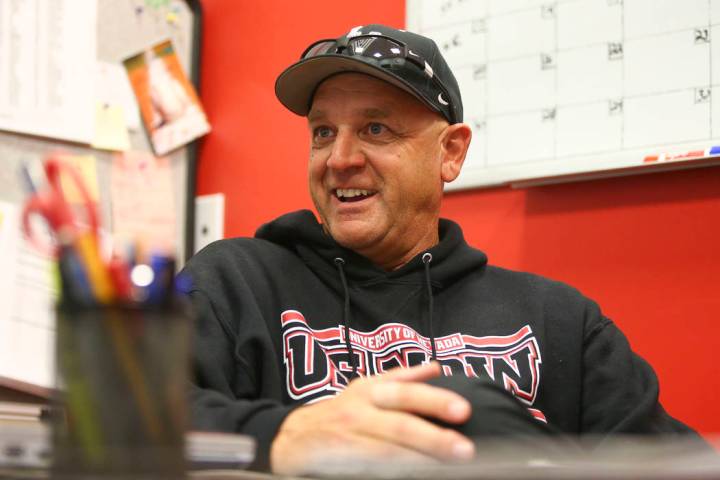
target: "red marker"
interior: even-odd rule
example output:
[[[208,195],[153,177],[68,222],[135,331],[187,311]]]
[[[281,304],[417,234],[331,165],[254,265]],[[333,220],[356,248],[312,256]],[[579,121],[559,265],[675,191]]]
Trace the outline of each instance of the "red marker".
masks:
[[[130,272],[127,264],[117,255],[113,255],[108,265],[108,269],[114,290],[116,300],[121,302],[130,301],[132,298],[132,286],[130,280]]]
[[[669,154],[665,153],[658,155],[651,155],[647,156],[643,159],[643,163],[649,163],[682,160],[699,159],[704,158],[717,153],[715,151],[717,147],[713,147],[709,149],[695,150],[680,154]]]

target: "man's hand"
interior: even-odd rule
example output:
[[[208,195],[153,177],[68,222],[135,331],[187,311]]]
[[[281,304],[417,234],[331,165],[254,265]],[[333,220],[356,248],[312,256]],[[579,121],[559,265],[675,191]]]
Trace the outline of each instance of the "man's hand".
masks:
[[[468,420],[471,414],[471,406],[463,397],[449,390],[428,385],[423,382],[440,374],[439,364],[433,363],[405,369],[399,368],[382,375],[353,380],[342,393],[331,399],[300,407],[289,414],[281,426],[272,445],[270,455],[272,469],[275,473],[290,474],[301,473],[312,465],[322,465],[322,461],[340,458],[345,460],[370,461],[385,460],[404,461],[461,460],[473,458],[474,446],[470,440],[456,431],[436,425],[422,416],[457,425]]]

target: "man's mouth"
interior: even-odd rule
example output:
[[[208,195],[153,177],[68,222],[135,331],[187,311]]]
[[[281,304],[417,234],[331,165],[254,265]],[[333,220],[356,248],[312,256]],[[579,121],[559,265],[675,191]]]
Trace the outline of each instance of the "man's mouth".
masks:
[[[337,198],[342,202],[355,202],[360,201],[375,195],[376,191],[371,190],[359,189],[348,188],[346,189],[335,189],[334,193]]]

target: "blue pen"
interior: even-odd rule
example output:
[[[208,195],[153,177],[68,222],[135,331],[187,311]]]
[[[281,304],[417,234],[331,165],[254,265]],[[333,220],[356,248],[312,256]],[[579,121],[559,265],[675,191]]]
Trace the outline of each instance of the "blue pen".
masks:
[[[709,156],[716,155],[720,155],[720,146],[714,146],[709,149],[708,154]]]
[[[58,266],[62,281],[62,286],[63,302],[67,302],[71,306],[81,306],[86,307],[93,306],[97,303],[92,290],[89,279],[78,254],[71,246],[63,246],[59,253]]]
[[[159,305],[164,304],[171,299],[173,292],[173,283],[175,272],[175,260],[172,256],[158,254],[151,255],[149,264],[153,272],[153,279],[147,290],[148,294],[147,298],[147,302],[152,305]]]

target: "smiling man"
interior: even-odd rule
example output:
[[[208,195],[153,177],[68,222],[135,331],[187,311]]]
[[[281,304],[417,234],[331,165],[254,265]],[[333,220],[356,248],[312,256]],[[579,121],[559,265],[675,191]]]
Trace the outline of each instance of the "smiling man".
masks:
[[[658,382],[650,366],[631,351],[626,338],[593,302],[569,286],[530,274],[488,266],[486,255],[465,243],[460,226],[439,216],[444,184],[458,177],[471,139],[471,129],[462,122],[463,112],[459,86],[433,40],[377,24],[354,28],[341,38],[316,42],[277,78],[276,95],[288,109],[307,118],[310,140],[309,187],[320,221],[309,211],[293,212],[261,227],[253,239],[232,239],[213,243],[190,261],[186,270],[195,280],[191,295],[198,312],[192,403],[194,428],[243,432],[258,439],[257,468],[296,474],[328,459],[371,460],[464,460],[474,457],[473,437],[480,435],[524,435],[688,432],[692,431],[666,414],[658,402]]]
[[[370,259],[385,270],[395,270],[423,251],[438,243],[438,225],[443,183],[453,181],[459,173],[471,136],[469,126],[460,123],[451,125],[440,114],[433,112],[409,94],[388,83],[363,74],[348,73],[327,79],[317,88],[308,117],[311,140],[309,175],[310,191],[325,230],[340,244]]]

